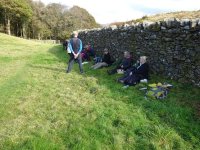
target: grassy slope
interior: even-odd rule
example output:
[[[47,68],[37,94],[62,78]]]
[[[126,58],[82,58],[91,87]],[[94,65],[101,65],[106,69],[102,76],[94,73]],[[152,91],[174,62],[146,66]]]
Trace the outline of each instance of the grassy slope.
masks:
[[[180,11],[176,12],[164,13],[155,14],[155,15],[144,16],[141,18],[137,18],[139,19],[132,20],[125,22],[116,22],[109,24],[112,25],[116,25],[120,26],[126,23],[127,24],[132,24],[134,21],[134,23],[146,21],[153,21],[151,22],[164,21],[162,20],[169,18],[167,19],[171,18],[184,19],[195,19],[200,18],[200,10],[196,11]]]
[[[109,76],[106,73],[106,68],[94,71],[88,69],[91,64],[83,65],[86,73],[80,76],[77,64],[74,66],[73,70],[70,74],[66,74],[65,71],[67,58],[61,46],[42,44],[15,38],[0,33],[0,123],[0,149],[76,149],[182,149],[199,149],[200,145],[200,121],[196,114],[195,107],[199,102],[200,92],[199,88],[194,88],[188,85],[177,84],[175,81],[167,81],[174,84],[174,86],[167,98],[163,101],[152,100],[144,98],[144,93],[138,90],[138,86],[127,89],[121,89],[122,85],[115,82],[117,75]],[[153,77],[151,82],[158,81],[166,81],[164,79]]]
[[[154,21],[160,21],[165,19],[166,18],[171,18],[186,19],[196,19],[200,17],[200,10],[196,11],[181,11],[177,12],[165,13],[158,14],[150,16],[147,17],[147,20]]]

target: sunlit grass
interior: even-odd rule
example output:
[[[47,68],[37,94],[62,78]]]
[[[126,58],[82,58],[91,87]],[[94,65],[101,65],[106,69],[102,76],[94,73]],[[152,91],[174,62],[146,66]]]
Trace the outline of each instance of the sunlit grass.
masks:
[[[139,86],[122,89],[122,85],[116,82],[118,75],[108,76],[106,72],[107,68],[95,70],[89,70],[91,63],[84,65],[85,75],[80,75],[77,63],[70,74],[65,74],[68,59],[66,54],[60,45],[51,45],[38,43],[15,38],[0,34],[0,73],[0,149],[48,149],[139,149],[199,149],[200,145],[200,121],[197,115],[196,104],[198,104],[200,95],[199,89],[188,85],[179,84],[173,81],[158,77],[152,76],[151,83],[159,81],[171,82],[174,86],[165,100],[155,100],[148,98],[146,100],[144,92],[138,90]]]

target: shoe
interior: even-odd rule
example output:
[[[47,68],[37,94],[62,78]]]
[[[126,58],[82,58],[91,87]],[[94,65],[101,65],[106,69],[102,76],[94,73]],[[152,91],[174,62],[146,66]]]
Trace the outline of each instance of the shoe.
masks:
[[[81,64],[87,64],[89,62],[84,62]]]
[[[125,82],[122,80],[118,80],[118,82],[123,83]]]
[[[147,79],[144,79],[139,81],[142,83],[147,83],[148,82]]]
[[[129,87],[129,86],[130,85],[126,85],[121,88],[125,89]]]

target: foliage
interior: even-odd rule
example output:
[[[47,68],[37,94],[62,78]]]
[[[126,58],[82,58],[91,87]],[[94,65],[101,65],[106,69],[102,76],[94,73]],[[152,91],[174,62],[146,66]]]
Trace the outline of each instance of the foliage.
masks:
[[[5,33],[12,34],[17,36],[21,36],[29,38],[48,39],[64,39],[69,37],[72,31],[85,28],[93,28],[99,26],[95,21],[94,17],[89,14],[86,10],[77,6],[70,8],[67,6],[56,3],[52,3],[46,6],[40,1],[24,0],[1,0],[0,5],[0,25],[4,27]]]
[[[14,26],[11,27],[14,31],[19,32],[18,30],[19,30],[18,28],[20,25],[23,30],[25,23],[29,21],[29,20],[32,15],[32,11],[30,6],[29,5],[27,0],[2,0],[0,3],[1,16],[3,17],[3,23],[5,23],[7,30],[7,32],[11,33],[10,32],[10,24],[7,22],[12,22],[10,23]],[[20,31],[23,32],[25,31]],[[20,33],[23,34],[25,33]]]
[[[98,27],[98,26],[95,21],[94,17],[89,14],[86,10],[77,6],[72,7],[69,11],[69,15],[72,19],[72,22],[76,23],[74,25],[75,27],[74,28],[78,29],[78,27],[79,25],[81,29],[89,28],[93,28]]]
[[[149,83],[166,82],[173,84],[172,88],[166,99],[162,100],[145,99],[143,92],[138,90],[140,85],[126,89],[122,89],[122,85],[116,82],[119,75],[108,76],[105,68],[97,70],[90,70],[91,62],[84,65],[85,74],[81,76],[77,63],[70,74],[65,74],[68,56],[61,45],[55,45],[43,44],[8,36],[4,34],[0,34],[0,105],[0,149],[65,149],[147,149],[174,149],[178,150],[189,149],[199,149],[200,145],[200,121],[196,107],[200,103],[199,99],[200,95],[199,88],[192,87],[191,85],[185,85],[153,75]]]

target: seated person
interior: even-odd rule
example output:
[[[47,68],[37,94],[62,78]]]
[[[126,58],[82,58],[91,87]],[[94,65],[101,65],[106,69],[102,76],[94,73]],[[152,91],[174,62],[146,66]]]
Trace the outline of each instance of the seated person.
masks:
[[[109,75],[117,73],[117,70],[120,69],[122,70],[120,71],[124,71],[123,72],[127,70],[127,69],[131,67],[132,61],[132,59],[130,53],[127,51],[124,52],[124,57],[119,65],[115,68],[111,70],[108,70],[108,73]]]
[[[90,61],[90,58],[88,54],[86,49],[84,48],[82,52],[81,53],[81,57],[83,62],[86,61]]]
[[[89,42],[87,46],[86,44],[86,49],[88,54],[90,55],[88,56],[95,57],[95,52],[90,43]]]
[[[102,57],[98,56],[97,56],[92,60],[94,60],[94,64],[101,62],[102,62]]]
[[[111,57],[109,53],[107,48],[104,49],[104,54],[102,60],[102,62],[99,62],[92,66],[90,67],[94,69],[100,69],[98,68],[109,66],[111,63],[112,65]]]
[[[140,80],[144,79],[148,79],[149,75],[148,76],[149,71],[149,67],[146,61],[147,56],[146,58],[146,56],[141,56],[140,59],[140,63],[138,67],[132,66],[134,67],[130,67],[132,68],[126,72],[129,72],[127,73],[122,77],[118,79],[118,81],[125,84],[125,85],[129,85],[130,86],[135,85],[140,82]]]

